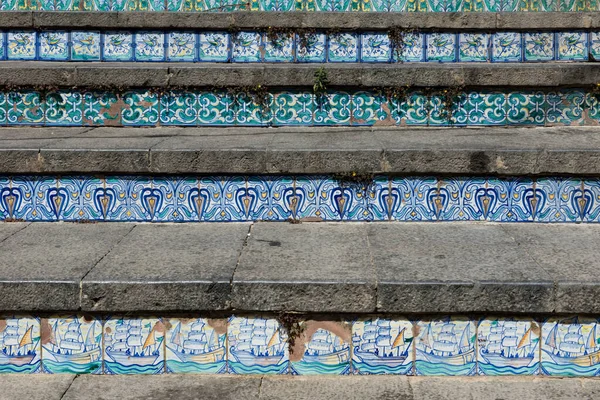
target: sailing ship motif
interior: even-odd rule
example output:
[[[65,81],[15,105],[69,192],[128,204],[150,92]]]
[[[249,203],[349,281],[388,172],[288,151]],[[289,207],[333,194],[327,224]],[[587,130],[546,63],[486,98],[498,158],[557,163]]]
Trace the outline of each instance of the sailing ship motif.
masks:
[[[592,328],[586,339],[582,333],[582,325],[576,321],[568,326],[565,333],[559,332],[559,322],[553,327],[545,341],[545,346],[541,349],[557,364],[562,365],[573,364],[584,367],[592,366],[600,363],[600,347],[598,346],[596,334],[596,324],[593,324]]]
[[[142,320],[133,319],[131,320],[120,320],[115,327],[115,333],[110,339],[110,346],[105,344],[107,356],[114,361],[124,366],[137,365],[149,365],[153,364],[158,360],[160,353],[160,347],[156,339],[156,323],[144,339],[143,333]]]
[[[58,362],[71,362],[84,364],[101,361],[100,349],[100,345],[95,336],[97,321],[92,321],[84,340],[79,319],[76,318],[68,323],[66,332],[61,336],[58,321],[57,319],[53,326],[53,333],[50,342],[46,345],[44,345],[45,357],[53,359]]]
[[[496,366],[507,366],[520,367],[527,366],[533,361],[535,352],[536,344],[532,342],[532,333],[531,326],[520,335],[518,332],[518,326],[517,321],[497,321],[497,324],[490,327],[490,332],[485,340],[485,344],[480,351],[482,357],[489,363]]]
[[[7,319],[5,328],[0,339],[0,364],[10,364],[20,366],[30,364],[37,354],[33,338],[33,325],[27,324],[25,332],[22,336],[19,333],[19,319]]]
[[[225,347],[220,344],[218,334],[212,329],[205,329],[206,323],[201,319],[196,319],[190,326],[190,330],[186,334],[181,331],[182,322],[178,323],[171,334],[170,339],[167,346],[181,362],[211,363],[223,361],[225,356]]]
[[[280,363],[285,355],[286,340],[282,340],[280,329],[276,320],[262,319],[243,319],[239,327],[239,333],[235,339],[234,343],[231,347],[230,352],[235,360],[247,366],[251,366],[258,365],[263,366],[276,365]]]
[[[445,322],[442,326],[438,334],[434,335],[432,329],[432,324],[431,322],[425,326],[419,341],[419,345],[417,349],[418,354],[427,361],[433,363],[441,363],[458,366],[473,362],[475,357],[474,348],[471,344],[471,325],[469,322],[460,335],[460,339],[458,339],[459,335],[455,332],[456,324],[452,322]]]
[[[401,328],[397,335],[392,336],[391,321],[379,319],[374,323],[363,326],[365,327],[362,336],[356,335],[353,337],[354,349],[354,356],[362,362],[372,366],[379,365],[383,365],[393,367],[401,365],[407,359],[410,342],[405,342],[406,328]]]
[[[349,345],[340,338],[339,337],[324,329],[320,328],[316,330],[311,339],[307,344],[303,357],[303,361],[308,362],[316,362],[327,365],[336,365],[348,362],[349,358]]]

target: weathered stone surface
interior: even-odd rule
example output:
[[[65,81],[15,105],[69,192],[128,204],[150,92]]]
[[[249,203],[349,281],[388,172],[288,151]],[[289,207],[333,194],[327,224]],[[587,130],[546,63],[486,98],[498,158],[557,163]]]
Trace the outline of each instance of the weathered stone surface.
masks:
[[[232,308],[244,310],[334,312],[342,312],[352,310],[356,312],[367,312],[375,310],[376,283],[375,271],[371,261],[364,223],[348,224],[338,223],[293,225],[282,223],[257,223],[252,228],[250,238],[243,252],[233,278]]]
[[[125,239],[118,244],[85,278],[82,283],[82,309],[88,311],[135,311],[218,310],[227,308],[229,304],[230,284],[245,239],[249,229],[249,224],[240,223],[216,224],[137,225]]]
[[[65,374],[57,374],[53,375],[45,374],[2,374],[0,377],[0,383],[2,390],[0,393],[0,399],[6,400],[23,399],[58,400],[62,400],[64,394],[75,379],[75,375]],[[90,399],[93,397],[87,396],[85,397]]]

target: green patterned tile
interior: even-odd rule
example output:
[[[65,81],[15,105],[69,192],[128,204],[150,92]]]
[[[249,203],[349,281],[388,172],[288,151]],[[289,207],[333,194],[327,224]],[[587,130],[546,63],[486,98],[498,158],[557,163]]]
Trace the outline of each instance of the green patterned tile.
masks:
[[[115,126],[121,124],[121,115],[123,103],[117,94],[109,92],[99,91],[97,92],[86,92],[83,96],[83,124],[87,126],[89,125],[96,126]]]
[[[273,107],[273,124],[278,126],[285,125],[308,125],[312,124],[314,108],[314,96],[312,92],[292,91],[285,91],[276,94]]]
[[[326,94],[315,97],[315,102],[314,125],[349,125],[351,117],[351,94],[344,92],[329,92]]]
[[[159,117],[159,107],[158,94],[152,92],[147,90],[139,89],[141,90],[132,90],[125,93],[123,96],[122,125],[143,126],[151,126],[157,124]]]
[[[45,125],[68,126],[81,126],[83,121],[82,115],[83,109],[83,98],[80,92],[75,90],[75,91],[63,90],[49,93],[45,97]]]
[[[6,98],[7,122],[11,125],[41,125],[44,121],[44,111],[43,102],[40,93],[33,91],[12,91],[7,93]]]
[[[507,97],[507,124],[516,125],[543,125],[545,122],[545,94],[540,91],[519,91],[519,92],[510,92]]]

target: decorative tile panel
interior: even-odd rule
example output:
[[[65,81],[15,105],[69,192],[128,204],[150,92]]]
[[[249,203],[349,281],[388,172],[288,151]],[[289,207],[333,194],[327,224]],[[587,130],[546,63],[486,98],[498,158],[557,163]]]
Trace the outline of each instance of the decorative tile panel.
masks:
[[[537,33],[523,33],[523,41],[524,61],[552,61],[555,57],[555,49],[554,34],[550,32],[541,32]]]
[[[294,35],[290,33],[281,33],[268,36],[270,35],[265,35],[264,39],[264,62],[294,62]]]
[[[175,33],[169,33],[167,36],[168,45],[167,61],[183,61],[192,62],[196,60],[196,34],[189,32],[179,32]]]
[[[388,34],[384,32],[385,33],[372,33],[362,34],[361,43],[362,43],[360,60],[363,62],[389,62],[391,58],[392,46]]]
[[[504,32],[502,33],[497,33],[492,36],[492,62],[520,62],[522,59],[521,34],[516,32]]]
[[[587,34],[583,32],[560,32],[556,33],[557,49],[557,60],[567,60],[584,61],[588,59],[588,43]]]
[[[71,60],[76,61],[100,61],[101,45],[100,40],[101,42],[100,32],[71,32]]]
[[[296,58],[298,62],[326,62],[327,35],[320,33],[303,33],[301,34],[296,34]]]
[[[229,34],[222,32],[203,32],[198,35],[199,45],[199,61],[212,62],[225,62],[229,60],[230,44]]]
[[[38,47],[39,55],[39,59],[45,61],[55,60],[56,61],[64,61],[68,60],[70,56],[69,51],[69,34],[66,32],[41,32],[38,39],[39,41]]]
[[[0,319],[0,336],[2,340],[0,343],[0,373],[35,373],[40,372],[41,358],[40,331],[40,322],[39,318],[28,316],[11,316],[2,316]]]
[[[158,318],[146,318],[112,317],[104,323],[104,374],[156,374],[163,373],[164,367],[164,341],[165,326]]]
[[[163,33],[159,32],[141,32],[135,34],[135,57],[136,61],[165,61],[165,37]],[[173,51],[177,51],[176,46]],[[180,51],[183,49],[177,49]]]
[[[427,34],[426,41],[426,57],[427,61],[450,62],[456,61],[456,35],[447,33],[433,33],[431,34]]]
[[[34,32],[22,31],[7,32],[7,40],[6,44],[7,50],[7,60],[34,60],[36,57],[36,37]]]
[[[129,32],[107,32],[104,36],[102,60],[107,61],[133,61],[134,55],[133,34]]]
[[[237,62],[260,62],[262,58],[261,52],[262,42],[260,33],[256,32],[239,32],[232,35],[231,39],[232,45],[232,61]]]
[[[459,62],[485,62],[489,60],[488,52],[489,42],[489,35],[484,33],[461,33],[458,40],[459,52]]]
[[[401,48],[393,47],[393,61],[412,62],[418,62],[425,61],[425,34],[414,32],[409,32],[403,35]]]
[[[329,36],[328,55],[328,62],[357,62],[359,53],[359,36],[354,33],[337,33]]]
[[[352,342],[351,327],[348,322],[314,321],[310,320],[300,322],[302,333],[291,349],[290,364],[291,373],[299,375],[320,375],[324,374],[345,375],[350,373],[350,365],[351,351],[350,346]]]

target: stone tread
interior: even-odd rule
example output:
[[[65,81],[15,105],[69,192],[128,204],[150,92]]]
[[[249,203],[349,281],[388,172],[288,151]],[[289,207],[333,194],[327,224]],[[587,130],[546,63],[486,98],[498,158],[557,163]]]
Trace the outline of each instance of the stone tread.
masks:
[[[315,400],[337,398],[352,400],[364,399],[399,400],[428,399],[473,399],[490,398],[497,399],[518,398],[523,400],[544,399],[552,400],[565,399],[596,399],[600,394],[600,380],[587,378],[556,379],[533,377],[417,377],[395,376],[369,376],[327,377],[323,376],[301,377],[256,377],[201,375],[197,374],[108,376],[98,375],[15,375],[0,375],[0,383],[3,388],[0,399],[11,399],[34,398],[44,400],[71,400],[75,399],[106,400],[110,399],[137,400],[154,400],[170,398],[181,400],[201,399],[205,400],[280,399]]]
[[[42,127],[36,128],[0,128],[0,174],[58,173],[143,174],[329,174],[354,172],[397,174],[530,175],[568,175],[579,176],[600,174],[600,127],[483,128],[398,128],[324,127],[302,128],[175,128],[80,128]]]
[[[460,223],[359,223],[200,223],[178,224],[92,223],[11,223],[0,223],[0,293],[0,308],[4,311],[160,312],[212,310],[225,312],[234,310],[267,312],[294,311],[310,313],[481,313],[486,312],[529,313],[600,313],[600,283],[596,250],[600,237],[600,225]]]

